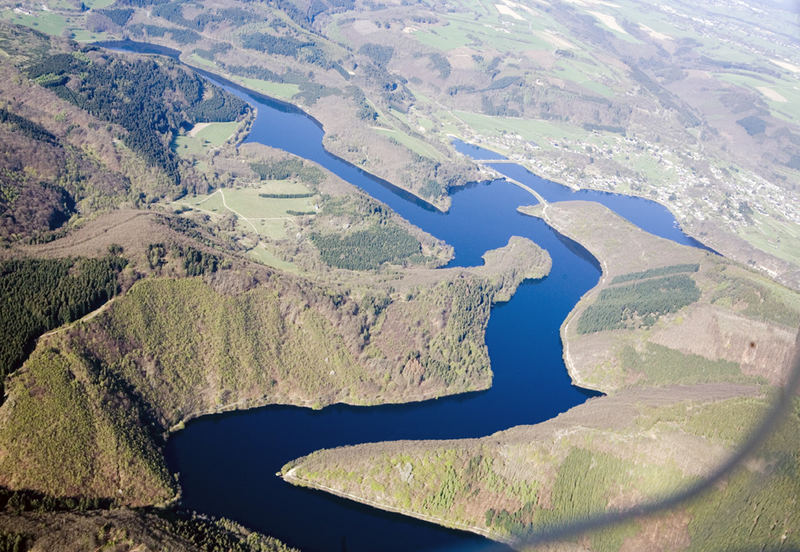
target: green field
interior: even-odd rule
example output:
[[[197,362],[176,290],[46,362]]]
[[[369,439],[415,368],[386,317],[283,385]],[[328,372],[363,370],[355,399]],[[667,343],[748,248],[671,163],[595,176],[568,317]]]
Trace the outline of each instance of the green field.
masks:
[[[455,111],[453,115],[476,131],[487,136],[497,136],[509,132],[518,134],[527,140],[532,140],[545,149],[550,149],[550,145],[545,140],[551,139],[556,140],[565,139],[575,141],[585,139],[586,131],[575,127],[542,120],[492,116],[461,111]]]
[[[755,225],[744,227],[740,230],[740,235],[746,240],[757,248],[790,262],[795,263],[800,262],[800,227],[796,224],[779,221],[772,217],[767,217],[756,213],[754,217],[756,221]]]
[[[221,189],[207,195],[188,196],[176,202],[176,206],[187,207],[214,215],[225,215],[230,212],[237,216],[240,229],[247,232],[254,232],[263,237],[278,239],[286,236],[286,222],[295,218],[298,213],[313,213],[315,209],[315,197],[287,198],[264,197],[260,194],[306,194],[311,192],[302,184],[295,181],[268,181],[258,187]]]
[[[718,73],[716,77],[721,80],[753,91],[761,95],[762,99],[768,104],[773,115],[793,123],[800,122],[800,84],[797,80],[789,81],[785,77],[779,81],[769,78],[754,75],[750,76],[740,74]],[[777,96],[777,100],[758,88],[771,90]],[[781,96],[786,101],[780,100]]]
[[[589,63],[585,61],[561,59],[556,66],[556,75],[560,78],[571,81],[589,90],[605,97],[611,98],[615,95],[614,90],[599,81],[608,73],[609,78],[615,81],[620,80],[609,68]]]
[[[85,0],[83,3],[88,7],[92,9],[103,9],[113,5],[115,0]]]
[[[249,256],[262,264],[269,266],[288,272],[297,273],[298,269],[297,266],[278,257],[270,251],[261,243],[260,243],[248,252]]]
[[[527,22],[520,24],[516,20],[508,33],[499,34],[499,17],[492,20],[484,16],[479,23],[466,17],[449,16],[449,25],[428,30],[415,32],[412,36],[422,44],[439,50],[446,51],[465,46],[479,47],[491,44],[492,48],[507,52],[518,52],[522,50],[548,50],[552,48],[550,43],[530,33],[530,27]],[[503,18],[503,29],[507,28],[509,21]]]
[[[188,58],[187,62],[189,65],[196,66],[210,70],[219,71],[220,69],[214,62],[204,58],[194,53],[192,53]]]
[[[243,86],[266,95],[283,99],[290,99],[300,91],[299,85],[292,83],[279,83],[252,78],[240,77],[233,77],[231,78]]]
[[[181,156],[204,156],[212,149],[216,148],[222,145],[233,135],[240,123],[233,120],[233,122],[201,123],[203,127],[198,127],[196,132],[191,131],[185,135],[177,136],[173,143],[173,150]]]
[[[91,42],[109,40],[114,37],[104,32],[96,33],[88,31],[84,29],[79,29],[77,28],[72,30],[72,39],[78,42]]]
[[[267,95],[273,97],[284,99],[290,99],[300,91],[299,85],[292,83],[281,83],[232,75],[227,75],[227,78],[247,88]],[[188,63],[194,66],[203,68],[213,71],[219,72],[224,74],[224,70],[222,69],[213,62],[201,57],[196,54],[191,54],[188,58]]]
[[[15,24],[22,25],[32,28],[50,35],[60,36],[67,27],[67,21],[65,17],[56,13],[44,12],[36,12],[35,15],[27,15],[9,10],[3,11],[3,19]]]
[[[444,158],[443,154],[427,143],[419,139],[399,130],[379,128],[374,129],[381,134],[386,136],[422,156],[438,160],[442,160]]]
[[[105,40],[110,37],[106,32],[91,32],[83,28],[85,24],[84,18],[81,14],[67,17],[61,14],[48,11],[31,10],[31,15],[14,11],[8,8],[0,13],[0,18],[11,23],[28,27],[52,36],[64,36],[67,32],[71,38],[79,42],[88,42]],[[51,3],[50,8],[57,9],[74,9],[74,7],[65,3],[65,7],[60,7],[60,3]]]

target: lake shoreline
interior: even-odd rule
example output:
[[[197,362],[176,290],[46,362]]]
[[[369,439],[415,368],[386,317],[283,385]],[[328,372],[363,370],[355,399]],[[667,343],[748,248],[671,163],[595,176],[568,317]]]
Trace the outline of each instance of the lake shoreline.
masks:
[[[293,545],[327,549],[332,543],[331,536],[347,532],[347,539],[374,538],[390,547],[400,545],[389,536],[406,530],[402,520],[392,520],[382,529],[380,517],[370,512],[351,516],[342,504],[304,495],[272,477],[264,481],[262,465],[279,465],[322,448],[405,439],[465,439],[492,434],[518,425],[535,425],[551,419],[601,393],[575,385],[575,374],[566,358],[559,328],[584,295],[596,287],[603,273],[599,262],[586,248],[545,223],[516,214],[516,207],[530,202],[531,193],[505,179],[490,186],[479,183],[454,191],[452,207],[446,215],[408,192],[372,175],[323,148],[324,129],[312,118],[295,109],[283,109],[272,102],[256,105],[257,117],[246,140],[283,150],[317,163],[387,205],[411,223],[454,246],[456,266],[475,266],[482,254],[507,242],[506,233],[530,238],[553,256],[552,272],[545,278],[523,284],[510,302],[492,307],[486,336],[494,377],[488,391],[458,395],[435,400],[379,406],[369,410],[335,405],[318,410],[276,406],[199,417],[169,438],[167,455],[171,471],[181,472],[182,503],[196,510],[232,518],[255,529],[272,534]],[[442,546],[451,546],[463,537],[414,525],[410,542],[428,546],[441,537]],[[331,520],[328,527],[319,526],[316,541],[310,541],[297,520],[305,516]],[[233,89],[257,102],[262,95],[234,83]],[[280,428],[280,438],[264,428]],[[235,439],[241,433],[249,436],[247,440]],[[239,478],[249,481],[243,488]],[[531,401],[531,389],[538,390]]]

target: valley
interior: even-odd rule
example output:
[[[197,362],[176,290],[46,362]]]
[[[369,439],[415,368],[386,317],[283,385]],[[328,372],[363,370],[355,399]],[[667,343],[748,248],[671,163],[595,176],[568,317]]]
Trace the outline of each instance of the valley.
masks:
[[[796,399],[752,453],[731,472],[715,475],[790,385],[800,316],[792,193],[794,189],[791,30],[755,11],[755,34],[735,47],[719,37],[740,32],[735,11],[681,6],[645,14],[632,5],[483,3],[417,5],[319,2],[302,13],[290,2],[262,6],[159,3],[153,6],[16,6],[3,11],[0,26],[1,97],[0,291],[8,308],[2,313],[4,396],[0,412],[0,548],[11,550],[69,549],[77,540],[101,547],[190,550],[385,549],[483,548],[497,546],[624,550],[668,544],[678,549],[797,545]],[[131,37],[178,49],[163,52],[211,72],[202,76],[170,58],[109,50],[53,36],[62,33],[83,42]],[[663,512],[646,508],[711,476],[720,484]],[[666,60],[679,58],[687,72],[671,75]],[[303,529],[309,516],[318,524],[313,535]],[[713,30],[703,16],[727,22]],[[623,9],[639,23],[612,14]]]

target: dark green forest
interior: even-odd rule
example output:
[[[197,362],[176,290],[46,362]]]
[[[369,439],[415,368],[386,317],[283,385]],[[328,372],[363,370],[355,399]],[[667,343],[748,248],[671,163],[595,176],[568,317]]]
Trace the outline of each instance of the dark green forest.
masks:
[[[241,35],[242,47],[274,55],[280,55],[290,57],[300,61],[313,64],[325,69],[334,69],[345,75],[346,73],[339,62],[330,60],[323,50],[313,41],[297,39],[291,36],[278,36],[260,32]]]
[[[365,55],[370,58],[373,62],[379,66],[384,67],[389,63],[394,53],[394,49],[392,46],[388,46],[372,43],[368,43],[361,46],[358,53]]]
[[[334,234],[312,233],[311,238],[315,246],[319,249],[322,260],[330,266],[353,270],[367,270],[376,269],[386,262],[398,262],[420,253],[421,249],[418,241],[409,233],[395,224],[390,223],[375,225],[364,230],[358,230],[342,237]]]
[[[0,108],[0,123],[8,124],[11,128],[34,140],[40,141],[54,145],[59,142],[56,137],[39,124],[33,122],[26,118],[10,112],[5,108]]]
[[[6,261],[0,264],[0,338],[4,345],[0,350],[0,378],[4,379],[6,375],[18,367],[30,352],[38,336],[54,328],[78,319],[106,302],[118,292],[117,276],[126,264],[126,260],[115,255],[99,259],[27,259]]]
[[[232,25],[238,27],[258,19],[257,15],[241,8],[233,7],[218,9],[213,13],[207,12],[200,13],[193,19],[187,19],[183,13],[183,7],[187,4],[178,0],[177,2],[159,3],[152,9],[152,14],[162,18],[176,25],[197,31],[204,31],[206,27],[222,24]]]
[[[324,176],[324,173],[318,168],[312,165],[304,163],[301,159],[289,158],[275,161],[253,163],[250,165],[252,170],[258,175],[261,180],[285,180],[292,177],[296,177],[304,182],[314,184],[319,184]]]
[[[297,56],[301,49],[306,47],[313,46],[313,42],[306,41],[302,41],[289,37],[280,37],[264,33],[257,32],[248,34],[242,36],[242,44],[245,48],[257,50],[269,54],[273,54],[293,57]]]
[[[107,9],[97,10],[97,12],[104,16],[109,18],[115,25],[123,26],[126,24],[133,14],[134,10],[130,8],[120,8],[116,9]]]
[[[677,311],[681,308],[700,299],[700,291],[693,279],[684,273],[655,279],[646,280],[628,285],[608,288],[601,291],[599,299],[584,311],[579,319],[577,330],[582,334],[624,328],[634,325],[652,326],[660,316]]]
[[[215,255],[198,250],[192,247],[180,248],[179,255],[183,257],[183,265],[186,272],[187,276],[198,276],[210,273],[214,273],[222,264],[222,259]]]
[[[51,54],[26,68],[28,76],[43,86],[51,89],[59,96],[103,120],[121,125],[128,132],[122,139],[127,146],[144,157],[150,165],[159,167],[176,183],[180,182],[178,159],[169,147],[172,137],[182,127],[187,127],[199,122],[233,121],[248,109],[245,102],[204,81],[198,76],[171,64],[148,59],[131,61],[105,54],[96,59],[83,52]],[[178,96],[182,101],[163,101]]]
[[[611,283],[615,284],[654,277],[687,272],[697,272],[700,264],[694,263],[692,264],[680,264],[650,269],[644,271],[624,274],[614,277]]]

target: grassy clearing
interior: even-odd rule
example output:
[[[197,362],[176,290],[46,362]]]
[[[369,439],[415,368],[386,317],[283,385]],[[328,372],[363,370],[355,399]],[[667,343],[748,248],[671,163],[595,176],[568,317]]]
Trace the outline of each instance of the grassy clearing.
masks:
[[[211,193],[213,194],[199,195],[189,195],[182,198],[176,204],[181,207],[188,207],[192,208],[196,207],[202,211],[206,211],[213,214],[223,214],[226,210],[222,203],[222,199],[218,192]]]
[[[208,59],[202,57],[194,53],[193,53],[188,56],[187,62],[191,65],[212,70],[219,70],[218,66],[212,61]]]
[[[77,28],[72,30],[72,39],[78,42],[92,42],[110,40],[114,38],[113,36],[109,34],[104,32],[98,33],[88,31],[84,29]]]
[[[67,0],[48,0],[41,3],[42,7],[46,5],[50,10],[72,10],[76,9],[76,6]]]
[[[287,272],[294,273],[298,273],[298,267],[292,263],[286,261],[280,258],[270,251],[261,243],[260,243],[248,252],[249,256],[262,264],[276,268]]]
[[[445,156],[435,148],[425,142],[406,133],[395,129],[389,129],[377,128],[376,131],[389,138],[408,148],[421,156],[439,160],[445,159]]]
[[[649,9],[643,9],[643,6],[635,3],[627,3],[625,10],[629,19],[638,23],[644,25],[657,32],[666,35],[673,39],[690,38],[697,38],[697,33],[690,29],[681,27],[677,19],[667,20],[661,16],[661,12]]]
[[[316,213],[314,196],[291,198],[263,197],[280,194],[305,194],[311,191],[298,181],[288,181],[269,181],[260,186],[251,188],[229,188],[206,195],[187,196],[176,202],[176,206],[188,207],[216,215],[231,213],[239,219],[241,229],[248,232],[256,231],[260,236],[276,239],[285,237],[285,224],[300,214]]]
[[[247,222],[240,218],[236,226],[243,232],[251,232],[255,228],[260,236],[271,239],[282,239],[287,236],[290,228],[287,223],[291,217],[286,216],[276,219],[258,219]]]
[[[313,197],[281,199],[270,197],[262,197],[261,193],[269,193],[270,187],[262,187],[255,188],[246,188],[225,190],[224,194],[228,208],[249,219],[263,218],[286,217],[293,216],[286,211],[305,212],[314,212]]]
[[[591,65],[574,60],[570,60],[562,59],[557,63],[555,75],[559,77],[573,82],[585,88],[602,96],[610,98],[614,96],[614,90],[599,81],[603,78],[604,73],[601,67]],[[610,76],[613,80],[618,80],[612,73]]]
[[[470,32],[454,24],[446,27],[427,30],[421,30],[414,32],[412,36],[419,42],[426,46],[443,51],[447,51],[464,46],[472,45],[474,41],[468,36]]]
[[[327,28],[325,29],[324,36],[338,44],[350,46],[349,41],[345,37],[341,30],[340,22],[340,18],[338,14],[334,14]]]
[[[107,8],[113,4],[115,0],[87,0],[83,3],[88,7],[95,10]]]
[[[110,34],[103,32],[93,32],[86,30],[83,16],[65,16],[61,14],[45,11],[36,11],[32,16],[10,10],[6,10],[0,13],[0,18],[14,24],[22,25],[54,36],[63,36],[66,32],[74,40],[78,42],[86,42],[106,40],[110,38]],[[74,10],[74,5],[67,5],[60,9]]]
[[[230,78],[245,87],[272,97],[289,100],[301,91],[299,85],[292,83],[280,83],[251,78],[234,76]]]
[[[230,138],[240,123],[234,121],[226,122],[206,123],[195,132],[194,129],[189,134],[198,139],[203,140],[215,146],[222,144]]]
[[[312,191],[301,181],[293,179],[284,179],[280,180],[270,180],[262,181],[263,183],[259,189],[259,194],[273,195],[288,194],[295,194],[299,195],[312,193]]]
[[[587,134],[581,129],[548,121],[506,117],[497,117],[461,111],[456,111],[455,115],[462,121],[481,134],[489,136],[497,136],[506,133],[518,134],[527,140],[532,140],[545,149],[550,149],[549,140],[580,140]]]
[[[29,27],[50,35],[60,36],[68,27],[66,18],[59,14],[48,12],[38,12],[34,15],[27,15],[9,10],[3,11],[3,18],[12,23]]]
[[[272,97],[288,100],[300,92],[299,85],[292,83],[281,83],[233,75],[226,75],[228,79],[254,91],[259,92]],[[213,62],[194,53],[188,56],[188,63],[195,66],[213,71],[219,72],[220,68]]]
[[[753,216],[756,221],[753,225],[741,227],[739,235],[757,248],[790,262],[794,264],[800,264],[800,226],[794,223],[779,221],[774,218],[755,213]]]
[[[172,146],[173,151],[184,157],[191,156],[203,157],[207,155],[210,151],[223,145],[234,133],[241,123],[234,121],[232,122],[202,123],[203,127],[196,132],[189,132],[188,134],[176,136]]]
[[[785,77],[777,81],[771,78],[754,75],[748,75],[725,73],[714,74],[718,79],[753,91],[759,94],[769,106],[773,115],[791,122],[796,123],[800,121],[800,84],[796,78],[790,80]],[[787,101],[778,101],[758,88],[765,88],[772,91]]]

